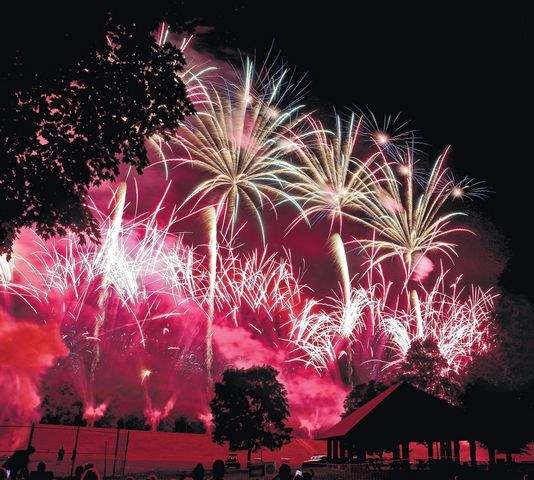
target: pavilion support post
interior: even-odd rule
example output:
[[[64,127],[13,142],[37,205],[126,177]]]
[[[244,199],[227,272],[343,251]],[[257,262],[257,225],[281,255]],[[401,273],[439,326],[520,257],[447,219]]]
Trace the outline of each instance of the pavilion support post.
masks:
[[[403,442],[401,445],[402,459],[408,461],[409,461],[409,442]]]
[[[429,460],[434,458],[433,443],[432,441],[428,441],[427,444],[427,457]]]
[[[338,439],[334,439],[333,442],[333,458],[336,463],[339,459],[339,441]]]
[[[460,463],[460,443],[458,440],[454,440],[453,443],[453,458],[456,463]]]
[[[469,444],[470,460],[471,466],[476,467],[477,463],[476,448],[476,444],[475,440],[469,440]]]
[[[448,461],[452,460],[452,454],[451,441],[446,441],[445,443],[446,453],[446,457]]]
[[[406,469],[409,469],[410,462],[409,449],[409,442],[402,442],[401,447],[402,466]]]
[[[488,455],[490,467],[496,463],[496,455],[495,448],[491,447],[488,447]]]
[[[447,442],[441,441],[439,443],[439,448],[440,454],[439,456],[441,460],[445,460],[447,458],[446,443]]]
[[[332,445],[333,441],[331,439],[327,439],[327,457],[328,461],[331,461],[332,459]]]
[[[400,456],[401,458],[400,446],[399,444],[395,444],[392,449],[393,466],[394,470],[400,468]]]
[[[341,441],[340,443],[340,458],[343,463],[345,462],[346,458],[346,450],[344,445]]]

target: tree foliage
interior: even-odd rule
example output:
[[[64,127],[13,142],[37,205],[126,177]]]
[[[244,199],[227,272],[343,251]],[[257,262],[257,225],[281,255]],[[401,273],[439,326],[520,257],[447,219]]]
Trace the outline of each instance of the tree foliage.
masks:
[[[345,417],[361,406],[363,405],[378,395],[378,394],[387,389],[386,385],[379,381],[370,380],[368,383],[355,385],[345,399],[343,404],[344,410],[342,417]]]
[[[221,381],[216,383],[214,388],[215,394],[210,404],[214,426],[212,433],[213,441],[221,445],[228,442],[230,450],[247,450],[249,461],[251,453],[262,447],[272,450],[277,449],[290,442],[292,429],[286,426],[286,422],[289,416],[289,410],[286,389],[277,379],[278,372],[270,366],[259,366],[246,369],[229,369],[224,371]]]
[[[456,374],[450,368],[445,358],[441,353],[435,340],[431,338],[414,341],[410,347],[405,357],[399,366],[398,380],[407,382],[425,391],[430,394],[444,399],[450,402],[455,403],[460,390],[460,385]]]
[[[480,435],[480,439],[485,446],[510,454],[523,452],[527,444],[534,439],[534,433],[531,428],[534,423],[534,383],[519,390],[514,390],[494,385],[482,379],[467,385],[461,397],[461,403],[466,410]]]
[[[65,384],[55,388],[49,388],[45,387],[41,404],[41,408],[42,416],[40,422],[47,424],[84,426],[85,422],[83,419],[83,403],[80,397],[74,391],[70,384]]]
[[[116,2],[110,2],[109,11],[100,4],[102,18],[92,42],[66,53],[63,62],[49,60],[56,65],[53,70],[31,66],[32,55],[23,52],[13,57],[0,97],[0,194],[3,203],[0,211],[0,253],[8,253],[21,228],[32,226],[45,238],[71,230],[84,239],[96,239],[99,235],[97,225],[85,203],[89,188],[117,177],[122,162],[141,172],[148,162],[145,140],[152,135],[177,128],[185,116],[193,112],[180,76],[185,64],[182,52],[171,44],[158,45],[153,37],[158,21],[150,14],[147,20],[121,15],[112,8]]]
[[[520,390],[534,381],[534,356],[531,349],[534,344],[534,307],[527,298],[506,293],[502,294],[497,307],[495,318],[494,344],[490,350],[475,358],[467,372],[467,383],[483,379],[496,386],[510,390]]]

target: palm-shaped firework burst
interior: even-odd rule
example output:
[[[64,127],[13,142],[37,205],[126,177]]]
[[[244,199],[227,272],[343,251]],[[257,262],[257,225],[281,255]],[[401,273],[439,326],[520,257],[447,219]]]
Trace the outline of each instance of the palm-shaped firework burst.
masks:
[[[445,207],[449,199],[454,196],[456,186],[452,181],[448,170],[444,165],[448,150],[447,148],[432,166],[428,179],[420,192],[414,172],[414,160],[412,155],[408,152],[399,163],[384,162],[382,179],[376,185],[373,198],[362,205],[367,217],[362,221],[376,232],[378,236],[362,241],[363,247],[379,250],[378,263],[395,255],[403,260],[407,278],[411,277],[420,262],[428,252],[440,252],[450,257],[455,254],[456,244],[449,239],[450,235],[456,232],[467,232],[468,230],[451,225],[452,219],[466,214],[460,211],[445,211]]]
[[[208,174],[208,178],[198,184],[184,201],[186,203],[194,200],[196,207],[203,198],[215,198],[218,218],[234,229],[241,204],[249,208],[258,220],[265,241],[265,234],[262,218],[262,210],[266,204],[274,207],[273,198],[282,194],[283,176],[287,169],[286,154],[293,149],[291,130],[305,118],[299,115],[302,105],[298,104],[298,85],[291,84],[291,72],[284,68],[273,71],[265,66],[257,70],[253,62],[246,58],[242,75],[238,74],[235,82],[224,82],[221,86],[210,82],[203,87],[209,100],[195,117],[190,118],[178,132],[174,140],[185,152],[185,158],[180,159],[181,163],[188,163]]]
[[[307,221],[316,217],[329,217],[331,229],[334,222],[338,220],[340,229],[344,219],[356,219],[364,199],[371,195],[377,180],[373,154],[366,160],[362,161],[357,158],[354,151],[362,123],[362,118],[357,118],[353,112],[345,122],[339,115],[335,117],[335,131],[331,132],[325,129],[322,123],[312,118],[307,119],[311,129],[295,141],[294,153],[298,162],[292,165],[289,171],[294,180],[288,185],[288,191],[301,207],[301,213],[290,226],[293,226],[303,219]]]

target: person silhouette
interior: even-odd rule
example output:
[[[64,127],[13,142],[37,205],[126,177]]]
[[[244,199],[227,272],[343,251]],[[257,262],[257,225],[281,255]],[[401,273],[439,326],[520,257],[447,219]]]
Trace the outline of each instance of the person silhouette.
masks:
[[[9,477],[14,479],[21,470],[27,470],[30,458],[30,456],[35,452],[35,448],[31,446],[24,450],[16,450],[6,461],[2,466],[9,472]]]
[[[212,469],[212,480],[223,480],[225,472],[225,465],[223,460],[219,459],[218,459],[213,462]]]
[[[46,470],[46,466],[45,462],[41,461],[40,461],[37,466],[37,467],[36,471],[31,472],[30,475],[30,480],[52,480],[53,478],[53,472],[47,471]]]
[[[0,480],[8,480],[8,473],[6,469],[2,467],[0,467]]]
[[[85,470],[84,466],[83,465],[79,465],[75,468],[74,475],[74,480],[81,480],[82,477]]]
[[[204,480],[205,473],[205,469],[201,463],[198,463],[195,467],[192,472],[192,476],[193,480]]]
[[[289,465],[285,463],[282,463],[279,468],[278,473],[274,478],[273,480],[291,480],[291,469]]]
[[[86,470],[85,471],[82,477],[82,480],[100,480],[100,477],[98,473],[94,467],[93,467]]]

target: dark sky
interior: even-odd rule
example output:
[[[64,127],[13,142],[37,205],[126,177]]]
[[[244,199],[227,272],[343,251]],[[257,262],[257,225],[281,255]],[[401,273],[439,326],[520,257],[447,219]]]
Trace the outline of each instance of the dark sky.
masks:
[[[217,9],[222,10],[222,30],[229,32],[230,46],[249,52],[265,53],[272,44],[288,63],[297,67],[311,81],[310,94],[324,105],[332,105],[339,109],[352,106],[367,107],[378,114],[402,112],[430,145],[426,150],[432,156],[449,143],[453,145],[452,164],[455,170],[484,181],[494,191],[489,198],[474,206],[491,220],[507,239],[511,259],[501,283],[505,288],[534,297],[534,285],[530,275],[534,260],[531,235],[532,175],[531,125],[532,99],[532,34],[528,31],[529,17],[519,2],[463,4],[451,2],[305,1],[242,1],[242,8],[224,10],[225,0],[217,3]],[[36,59],[43,64],[60,62],[64,52],[76,44],[72,38],[94,36],[91,24],[100,15],[89,12],[107,2],[81,3],[59,1],[46,4],[22,1],[3,6],[2,57],[17,47],[34,53]],[[134,4],[124,1],[124,8],[151,9],[151,2]],[[45,40],[53,36],[61,41],[53,43],[60,51],[52,51]]]
[[[506,238],[511,258],[501,283],[505,288],[534,297],[534,284],[531,273],[534,261],[531,219],[533,200],[531,132],[533,103],[531,65],[533,44],[526,11],[513,2],[459,6],[451,2],[419,2],[335,1],[323,2],[253,2],[235,14],[229,26],[234,35],[234,43],[247,51],[265,51],[274,40],[275,50],[280,50],[287,61],[309,75],[312,94],[339,109],[355,105],[369,108],[377,114],[402,112],[430,145],[427,150],[432,156],[449,143],[453,145],[451,160],[455,170],[484,181],[493,192],[488,199],[477,203],[473,206],[491,220]]]

